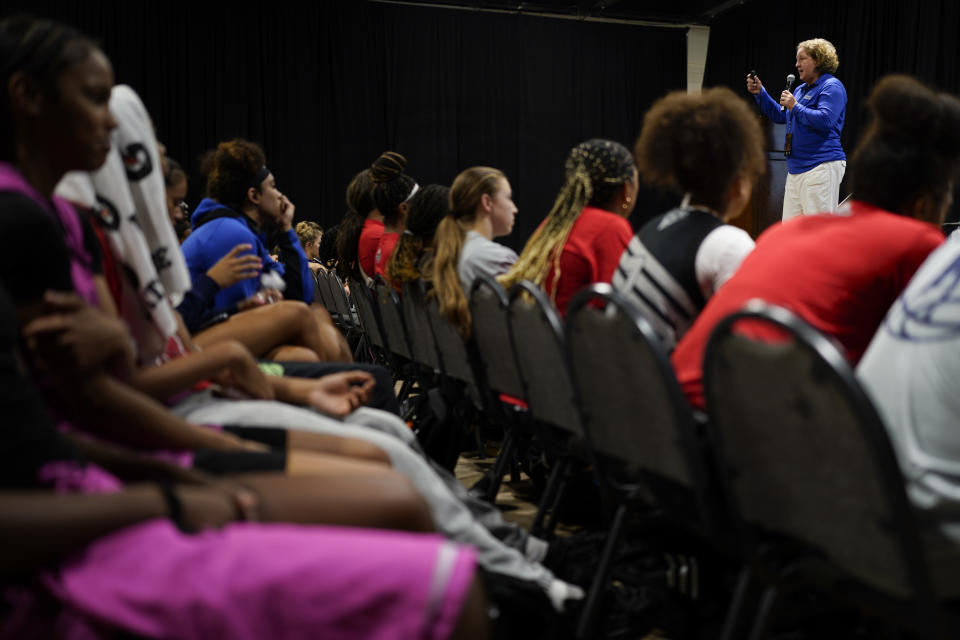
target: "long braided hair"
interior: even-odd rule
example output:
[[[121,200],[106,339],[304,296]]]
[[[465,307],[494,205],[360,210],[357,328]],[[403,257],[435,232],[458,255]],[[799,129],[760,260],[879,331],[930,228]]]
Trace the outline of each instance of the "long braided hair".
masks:
[[[585,206],[608,208],[619,189],[626,183],[633,179],[635,167],[632,154],[622,145],[614,141],[599,139],[592,139],[577,145],[572,149],[565,163],[566,179],[549,213],[543,222],[528,240],[518,260],[508,272],[497,279],[506,289],[526,278],[542,288],[552,265],[553,282],[558,282],[560,277],[560,256],[571,230]]]

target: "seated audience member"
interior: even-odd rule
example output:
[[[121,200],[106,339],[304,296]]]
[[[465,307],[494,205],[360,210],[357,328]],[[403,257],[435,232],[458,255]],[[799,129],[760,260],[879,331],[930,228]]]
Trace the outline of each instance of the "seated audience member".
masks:
[[[675,347],[711,296],[733,275],[746,255],[754,249],[754,242],[744,230],[723,223],[739,214],[749,200],[758,176],[764,171],[765,161],[761,128],[748,107],[730,90],[716,87],[699,94],[673,93],[655,103],[647,114],[634,152],[643,178],[651,184],[685,194],[681,206],[649,220],[631,241],[612,280],[615,288],[636,303],[669,350]]]
[[[927,259],[889,312],[858,366],[857,373],[888,430],[914,504],[935,518],[942,513],[939,529],[955,543],[960,542],[960,523],[954,515],[960,499],[960,436],[957,425],[960,414],[960,400],[956,391],[957,367],[960,360],[960,316],[956,302],[960,297],[960,235],[953,235]],[[954,107],[960,116],[960,103]]]
[[[340,231],[340,225],[335,225],[324,232],[319,242],[317,250],[317,259],[323,268],[328,271],[336,270],[338,266],[337,242]]]
[[[386,151],[373,164],[370,169],[370,177],[373,184],[372,196],[377,208],[383,218],[384,229],[380,237],[374,259],[374,276],[384,274],[389,260],[404,228],[409,200],[420,188],[415,180],[404,172],[406,160],[400,153]]]
[[[474,569],[474,552],[434,536],[356,529],[356,525],[428,531],[431,520],[419,497],[399,477],[340,477],[325,500],[318,500],[316,482],[261,473],[216,479],[57,430],[18,364],[16,314],[11,300],[0,286],[0,438],[3,462],[0,474],[0,576],[6,613],[0,625],[3,637],[94,637],[127,635],[187,638],[330,637],[368,637],[410,633],[417,628],[434,637],[485,637],[487,622]],[[86,375],[67,347],[55,363],[77,376]],[[442,558],[449,557],[453,570],[446,570]],[[3,35],[10,35],[10,24],[0,26]],[[93,350],[89,355],[103,357],[109,352]],[[342,526],[315,527],[318,522]]]
[[[213,294],[213,305],[202,309],[178,307],[192,331],[209,324],[212,318],[228,316],[240,309],[256,307],[285,298],[291,302],[283,302],[299,328],[304,310],[290,308],[294,301],[313,302],[314,283],[307,258],[291,225],[294,207],[278,190],[273,176],[265,166],[263,152],[256,144],[240,139],[222,143],[208,160],[208,192],[211,197],[203,199],[192,217],[194,231],[182,246],[196,294],[205,298]],[[351,350],[325,310],[314,306],[309,309],[317,326],[307,332],[320,335],[320,344],[307,345],[301,340],[295,344],[312,349],[321,360],[347,362],[352,360]],[[260,259],[259,277],[246,277],[253,269],[232,270],[234,277],[221,290],[209,276],[209,270],[239,245],[248,245],[253,248],[242,250],[234,256],[234,264],[240,264],[251,255]],[[282,295],[263,280],[267,274],[279,274],[285,286]],[[275,261],[266,249],[274,243],[279,248],[281,264]],[[257,346],[258,355],[268,353]],[[199,304],[196,295],[189,302]]]
[[[960,414],[960,397],[957,393],[957,367],[960,362],[960,306],[960,237],[955,233],[927,259],[889,311],[857,367],[857,373],[888,428],[914,503],[936,516],[938,511],[956,513],[956,504],[960,499],[960,436],[957,425]],[[868,155],[864,150],[853,160],[852,187],[858,195],[868,186],[875,194],[875,205],[884,208],[926,207],[934,221],[951,202],[951,182],[960,171],[960,100],[944,94],[936,94],[906,77],[891,77],[879,84],[872,105],[877,114],[870,134],[877,140]],[[941,522],[940,530],[955,541],[960,541],[960,525],[954,516]],[[903,163],[914,163],[917,169],[904,177],[895,172],[901,157]],[[896,185],[908,180],[913,186],[903,194]],[[909,138],[896,136],[909,125]],[[915,145],[905,142],[915,138]]]
[[[702,363],[705,346],[716,323],[754,298],[788,308],[825,334],[837,340],[853,365],[860,359],[886,313],[925,258],[944,241],[939,227],[949,195],[954,165],[960,155],[958,122],[953,100],[939,97],[908,77],[893,76],[878,82],[868,102],[874,118],[851,159],[851,188],[855,198],[847,211],[836,214],[797,217],[768,229],[731,279],[716,292],[671,356],[681,384],[693,405],[702,406]]]
[[[319,259],[319,248],[323,233],[322,227],[313,221],[302,221],[296,225],[295,231],[306,256],[309,262],[308,267],[315,272],[323,268],[322,262]]]
[[[464,170],[455,179],[450,189],[450,210],[438,226],[434,239],[434,260],[432,280],[440,311],[465,335],[470,334],[470,314],[466,295],[475,278],[480,275],[494,277],[507,272],[518,258],[512,249],[492,241],[497,237],[508,235],[512,230],[517,209],[512,199],[512,191],[506,176],[495,168],[479,166]]]
[[[171,221],[175,226],[179,221],[186,220],[189,213],[189,208],[185,201],[188,193],[188,179],[186,173],[178,162],[166,155],[164,159],[165,169],[164,178],[167,196],[167,203]]]
[[[285,297],[291,300],[301,300],[309,304],[313,299],[313,287],[307,258],[292,227],[294,206],[277,188],[274,176],[266,166],[263,152],[258,145],[240,138],[219,144],[211,162],[207,188],[208,198],[203,199],[190,218],[194,231],[181,247],[194,282],[237,245],[246,244],[253,246],[252,253],[260,258],[262,272],[272,272],[282,277]],[[261,290],[261,278],[246,278],[217,293],[215,300],[217,307],[225,308],[254,296]],[[272,260],[267,247],[279,246],[282,264]]]
[[[365,169],[354,176],[348,185],[346,191],[346,202],[348,206],[348,213],[341,224],[341,230],[337,240],[337,251],[339,259],[338,275],[346,282],[349,278],[372,280],[375,268],[375,258],[380,239],[384,229],[383,217],[377,208],[372,195],[373,184],[370,175],[370,169]]]
[[[245,463],[244,470],[266,468],[321,477],[313,486],[318,511],[326,503],[318,497],[341,492],[329,483],[346,474],[361,493],[365,478],[394,474],[382,465],[386,453],[394,470],[407,477],[427,503],[434,521],[447,536],[477,547],[479,560],[486,569],[537,585],[558,607],[578,590],[554,578],[542,565],[528,560],[519,549],[536,551],[537,540],[515,537],[510,548],[487,529],[511,530],[496,514],[473,506],[456,478],[437,473],[417,451],[413,434],[398,417],[367,409],[354,410],[371,390],[372,377],[359,371],[319,380],[266,379],[247,351],[237,345],[203,351],[199,363],[214,373],[206,376],[185,357],[151,368],[161,374],[145,381],[134,361],[133,346],[124,327],[97,303],[103,300],[94,248],[75,209],[52,192],[66,172],[97,170],[111,151],[111,132],[117,124],[109,107],[113,76],[109,61],[94,44],[73,31],[48,22],[14,21],[0,24],[0,57],[11,62],[2,70],[0,89],[7,111],[0,121],[0,191],[8,216],[0,216],[5,238],[22,232],[48,249],[47,259],[23,279],[24,245],[1,255],[0,280],[15,300],[17,316],[23,320],[22,342],[28,349],[24,359],[50,382],[48,398],[76,428],[126,446],[188,454],[206,448],[217,454],[231,454],[228,470]],[[175,414],[124,382],[135,377],[157,397],[168,398],[193,384],[197,376],[218,379],[227,391],[241,392],[251,399],[235,400],[216,395],[211,387],[176,398]],[[295,441],[311,442],[321,451],[360,444],[372,462],[292,449]],[[283,393],[294,403],[313,406],[332,415],[350,415],[343,421],[272,399]],[[265,442],[254,442],[236,436],[258,431]],[[177,372],[182,362],[192,367],[188,376]],[[199,425],[229,425],[234,429],[203,427]],[[291,448],[276,451],[269,443]],[[155,635],[181,636],[177,631]]]
[[[406,283],[422,279],[429,280],[432,274],[433,249],[434,235],[441,220],[448,214],[450,188],[444,186],[431,184],[418,191],[410,200],[405,230],[401,236],[387,266],[386,275],[389,282],[400,291]]]
[[[578,145],[572,149],[565,163],[566,180],[550,212],[528,241],[516,263],[499,281],[507,288],[526,278],[544,289],[563,316],[575,292],[593,283],[609,283],[632,234],[632,229],[626,219],[634,208],[637,190],[637,171],[631,154],[625,147],[613,141],[594,139]]]

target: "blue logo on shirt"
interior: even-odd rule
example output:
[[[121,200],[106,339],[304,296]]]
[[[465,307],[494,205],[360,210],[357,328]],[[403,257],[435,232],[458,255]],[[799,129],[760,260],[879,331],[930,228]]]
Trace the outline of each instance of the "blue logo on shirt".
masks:
[[[933,280],[914,290],[909,286],[891,310],[886,319],[887,330],[897,337],[908,340],[924,342],[940,341],[956,338],[960,333],[960,256],[958,256]]]

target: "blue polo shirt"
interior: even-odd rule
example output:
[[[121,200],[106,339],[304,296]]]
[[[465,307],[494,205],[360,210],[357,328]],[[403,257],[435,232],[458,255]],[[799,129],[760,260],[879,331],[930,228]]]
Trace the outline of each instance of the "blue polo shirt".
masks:
[[[776,123],[787,125],[787,133],[793,132],[792,153],[787,159],[788,172],[792,174],[803,173],[825,162],[847,160],[840,143],[840,136],[845,118],[847,99],[846,91],[841,82],[830,74],[823,74],[812,84],[803,83],[793,91],[797,103],[792,110],[781,110],[781,106],[763,89],[754,97],[763,114]]]

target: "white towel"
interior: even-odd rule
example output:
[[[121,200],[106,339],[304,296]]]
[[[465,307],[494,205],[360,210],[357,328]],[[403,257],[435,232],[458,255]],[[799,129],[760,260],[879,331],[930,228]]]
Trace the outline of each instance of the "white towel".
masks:
[[[162,355],[167,340],[175,336],[178,327],[170,292],[164,280],[171,281],[176,288],[176,299],[181,299],[190,286],[190,278],[167,213],[165,189],[152,125],[138,97],[127,87],[114,87],[110,105],[119,126],[113,133],[113,145],[104,165],[94,173],[72,172],[66,175],[56,189],[57,194],[73,202],[97,211],[112,252],[131,272],[135,293],[120,299],[118,309],[133,333],[142,361],[150,361]],[[150,243],[149,229],[155,244]],[[166,234],[173,244],[167,244]]]
[[[113,135],[113,140],[123,159],[138,222],[145,238],[157,272],[163,285],[173,304],[177,305],[191,286],[191,279],[169,216],[166,198],[166,190],[154,128],[149,115],[138,95],[127,85],[118,85],[113,88],[110,100],[110,109],[119,124]]]

